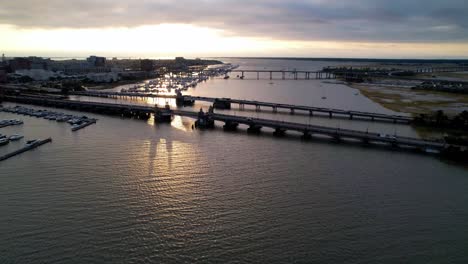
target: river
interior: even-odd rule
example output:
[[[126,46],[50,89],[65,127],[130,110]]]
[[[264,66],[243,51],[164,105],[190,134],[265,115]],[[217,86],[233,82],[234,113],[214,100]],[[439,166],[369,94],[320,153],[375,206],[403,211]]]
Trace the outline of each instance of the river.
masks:
[[[155,124],[152,118],[146,121],[86,113],[85,115],[99,119],[97,123],[77,132],[71,132],[69,124],[0,112],[0,119],[23,119],[24,125],[0,129],[1,134],[23,134],[27,139],[52,137],[54,142],[0,163],[0,263],[237,263],[241,262],[288,263],[468,263],[468,215],[468,168],[433,156],[354,144],[338,144],[319,138],[304,143],[297,134],[275,139],[268,130],[259,135],[247,135],[244,127],[235,132],[224,132],[219,123],[214,130],[193,130],[191,119],[178,117],[170,124]],[[251,76],[242,81],[232,76],[228,81],[221,78],[209,80],[189,90],[187,94],[239,98],[386,113],[392,113],[345,85],[324,80],[257,80]],[[407,125],[372,122],[282,113],[274,114],[266,108],[260,112],[240,111],[235,108],[225,113],[365,130],[418,137],[417,131]],[[284,69],[315,70],[335,63],[310,61],[224,59],[240,65],[240,69]],[[0,147],[0,155],[20,147],[23,141]],[[132,101],[144,104],[165,103],[165,101]],[[121,101],[110,99],[74,98],[81,100]],[[60,109],[59,112],[82,113]],[[194,110],[208,105],[200,103]]]

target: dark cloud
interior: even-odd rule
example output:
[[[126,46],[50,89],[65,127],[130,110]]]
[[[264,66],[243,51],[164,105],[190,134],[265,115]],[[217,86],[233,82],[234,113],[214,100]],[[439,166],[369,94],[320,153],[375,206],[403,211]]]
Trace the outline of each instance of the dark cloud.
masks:
[[[0,23],[14,25],[27,28],[64,28],[127,27],[165,23],[187,23],[223,29],[230,34],[242,36],[267,37],[289,40],[328,40],[416,42],[463,42],[468,40],[468,5],[466,0],[304,0],[281,1],[277,0],[260,0],[256,1],[238,0],[181,0],[177,1],[167,0],[103,0],[99,1],[91,0],[0,0]]]

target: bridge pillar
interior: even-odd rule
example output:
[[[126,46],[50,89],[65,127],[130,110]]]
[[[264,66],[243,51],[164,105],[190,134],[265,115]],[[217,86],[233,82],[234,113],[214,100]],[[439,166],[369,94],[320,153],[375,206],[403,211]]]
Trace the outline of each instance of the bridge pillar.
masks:
[[[239,110],[244,110],[245,109],[245,105],[241,103],[239,103]]]
[[[282,80],[285,80],[285,73],[286,72],[282,71]]]
[[[331,119],[333,115],[333,114],[330,110],[329,115],[330,120]]]
[[[303,135],[301,137],[302,140],[310,140],[312,138],[311,134],[308,130],[304,130],[306,131],[303,131]]]
[[[261,106],[259,105],[255,105],[256,111],[259,112],[261,111]]]
[[[337,130],[333,135],[333,140],[336,142],[340,142],[341,140],[341,138]]]
[[[257,134],[261,132],[261,129],[262,127],[258,125],[251,123],[253,124],[250,124],[248,129],[247,130],[248,133],[253,133]]]
[[[273,79],[272,75],[272,71],[270,71],[270,80],[272,80]]]
[[[277,113],[277,108],[278,107],[274,106],[271,108],[273,109],[273,113]]]
[[[294,79],[297,80],[298,78],[298,73],[296,72],[294,72]]]
[[[350,120],[354,119],[353,118],[353,114],[350,114],[349,117]]]
[[[196,121],[195,122],[195,127],[204,129],[205,128],[214,128],[214,123],[215,123],[211,116],[209,112],[205,114],[201,108],[199,114],[198,112],[198,117]],[[210,106],[210,111],[212,111],[212,109]]]
[[[229,131],[233,131],[237,130],[239,123],[231,121],[226,121],[224,127],[223,125],[224,130]]]
[[[259,80],[259,72],[257,72],[257,80]]]
[[[213,103],[213,107],[216,109],[231,109],[231,104],[230,99],[222,99],[216,98],[214,102]]]
[[[366,138],[362,138],[362,143],[365,145],[369,145],[370,144],[369,139],[368,137],[364,137]]]
[[[273,133],[274,136],[281,137],[285,135],[286,131],[285,129],[278,127],[278,129],[277,127]]]
[[[295,114],[295,112],[294,108],[291,108],[290,110],[290,114],[293,115]]]
[[[313,111],[311,110],[309,110],[309,116],[313,116]]]

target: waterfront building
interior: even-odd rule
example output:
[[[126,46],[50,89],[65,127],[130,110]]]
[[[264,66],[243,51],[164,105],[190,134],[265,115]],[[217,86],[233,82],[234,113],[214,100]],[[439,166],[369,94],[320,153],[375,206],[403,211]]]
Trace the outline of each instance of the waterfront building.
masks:
[[[144,59],[140,61],[140,67],[142,71],[153,71],[154,69],[154,64],[153,60],[148,59]]]

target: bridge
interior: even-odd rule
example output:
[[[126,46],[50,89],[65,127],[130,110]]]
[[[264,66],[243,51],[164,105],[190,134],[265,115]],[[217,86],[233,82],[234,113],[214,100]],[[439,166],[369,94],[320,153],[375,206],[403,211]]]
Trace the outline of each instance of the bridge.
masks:
[[[458,147],[439,141],[432,141],[406,137],[395,136],[391,136],[375,133],[346,129],[340,129],[321,126],[265,119],[220,114],[211,112],[207,113],[174,109],[170,110],[170,114],[193,118],[197,118],[197,121],[203,120],[205,124],[214,124],[214,121],[225,122],[224,126],[226,130],[234,130],[241,124],[248,126],[248,131],[251,132],[259,133],[263,127],[269,128],[274,130],[274,134],[278,136],[284,135],[288,131],[292,131],[302,133],[304,139],[309,139],[314,134],[327,136],[340,143],[344,139],[348,139],[359,140],[366,144],[373,143],[389,145],[395,147],[408,147],[430,152],[441,152],[448,147]],[[15,96],[4,96],[4,100],[22,103],[64,108],[87,111],[105,114],[113,114],[143,118],[148,118],[152,114],[156,114],[161,111],[161,108],[141,105],[112,104],[107,103],[52,99],[47,97]]]
[[[252,73],[256,74],[256,79],[259,80],[260,78],[260,74],[265,74],[265,73],[269,74],[269,79],[273,81],[274,73],[281,74],[281,80],[287,80],[287,74],[293,75],[292,79],[296,80],[303,79],[301,80],[322,79],[334,79],[338,76],[331,72],[317,71],[313,71],[281,70],[231,70],[228,72],[235,73],[239,73],[241,79],[244,79],[246,73]]]
[[[431,67],[419,68],[415,70],[413,70],[417,73],[427,73],[446,72],[454,72],[467,71],[468,69],[468,65],[462,64],[464,65],[459,66],[455,66],[437,67]]]
[[[161,98],[176,99],[177,104],[181,106],[186,105],[190,105],[197,101],[202,101],[212,103],[215,109],[231,109],[231,104],[237,104],[239,110],[245,110],[245,106],[249,106],[254,107],[256,111],[261,111],[262,107],[270,109],[276,114],[279,110],[286,110],[293,114],[300,112],[308,114],[312,116],[316,113],[326,114],[331,118],[338,116],[348,118],[351,120],[354,118],[359,118],[374,121],[387,121],[397,123],[410,123],[413,121],[413,117],[398,115],[392,115],[376,113],[328,108],[277,103],[248,100],[225,98],[220,98],[184,95],[166,95],[158,94],[136,93],[103,92],[91,91],[86,91],[84,92],[75,92],[69,93],[74,95],[104,97],[113,98],[119,97],[126,98]]]

